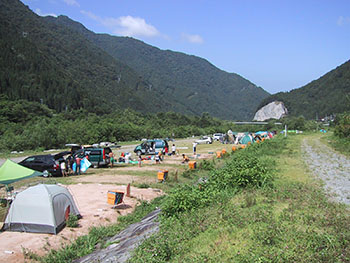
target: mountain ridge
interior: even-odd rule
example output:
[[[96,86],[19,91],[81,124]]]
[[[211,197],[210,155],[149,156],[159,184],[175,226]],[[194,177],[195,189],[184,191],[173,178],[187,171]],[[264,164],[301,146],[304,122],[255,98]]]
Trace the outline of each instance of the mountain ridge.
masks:
[[[165,96],[173,96],[178,103],[186,107],[191,109],[194,104],[199,109],[196,111],[192,109],[192,113],[198,114],[202,112],[208,111],[206,107],[208,103],[212,105],[210,113],[217,117],[225,110],[228,112],[224,115],[228,119],[232,119],[232,116],[238,117],[236,113],[241,111],[244,119],[252,119],[256,102],[267,96],[267,92],[235,73],[229,73],[217,68],[205,59],[192,55],[170,50],[162,50],[157,47],[152,46],[134,38],[113,36],[106,34],[97,34],[87,29],[80,23],[72,20],[66,16],[59,16],[56,18],[51,17],[47,19],[75,30],[100,47],[116,59],[125,63],[143,76],[146,82],[151,83],[152,87]],[[248,97],[240,94],[243,89],[248,95]],[[233,103],[238,97],[240,98],[238,103]],[[201,96],[203,92],[207,93],[207,96]]]
[[[294,89],[288,92],[280,92],[272,95],[264,99],[259,106],[258,109],[275,100],[284,102],[284,103],[288,110],[290,116],[303,116],[308,119],[320,118],[329,115],[339,113],[350,110],[350,60],[349,60],[315,80],[297,89]]]
[[[161,112],[170,111],[194,115],[200,115],[206,112],[215,117],[233,120],[246,120],[252,118],[256,107],[268,93],[237,74],[225,72],[217,68],[205,59],[175,51],[162,50],[132,38],[111,36],[106,34],[96,34],[86,29],[83,25],[64,16],[55,17],[39,17],[18,0],[1,0],[0,5],[0,53],[0,92],[13,100],[20,99],[41,102],[58,112],[81,108],[93,112],[102,114],[110,112],[115,109],[131,108],[143,112]]]

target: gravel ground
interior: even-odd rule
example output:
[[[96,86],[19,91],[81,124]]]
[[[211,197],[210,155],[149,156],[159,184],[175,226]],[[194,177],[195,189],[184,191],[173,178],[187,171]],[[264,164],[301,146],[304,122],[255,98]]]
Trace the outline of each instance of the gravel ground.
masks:
[[[302,149],[305,162],[314,175],[321,179],[324,183],[324,186],[327,192],[331,194],[331,199],[347,204],[350,204],[350,158],[336,152],[325,144],[321,143],[319,139],[304,139],[302,146]]]

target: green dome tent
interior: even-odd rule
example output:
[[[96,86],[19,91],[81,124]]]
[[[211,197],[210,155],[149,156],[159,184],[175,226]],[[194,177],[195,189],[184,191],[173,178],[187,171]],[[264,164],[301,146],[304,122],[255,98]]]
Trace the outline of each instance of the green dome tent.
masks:
[[[0,168],[0,184],[3,184],[7,185],[17,181],[31,177],[38,176],[42,175],[42,172],[39,172],[20,165],[8,159]]]
[[[250,136],[249,135],[245,135],[245,136],[241,138],[240,143],[241,144],[248,144],[248,142],[254,143],[253,142]]]

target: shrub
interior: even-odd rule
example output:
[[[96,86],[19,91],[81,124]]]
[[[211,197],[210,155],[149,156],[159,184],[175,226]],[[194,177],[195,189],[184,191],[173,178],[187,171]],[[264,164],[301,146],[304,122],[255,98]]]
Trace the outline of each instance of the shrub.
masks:
[[[78,216],[76,215],[70,214],[67,221],[66,222],[67,227],[75,228],[78,227],[79,223],[78,225]]]

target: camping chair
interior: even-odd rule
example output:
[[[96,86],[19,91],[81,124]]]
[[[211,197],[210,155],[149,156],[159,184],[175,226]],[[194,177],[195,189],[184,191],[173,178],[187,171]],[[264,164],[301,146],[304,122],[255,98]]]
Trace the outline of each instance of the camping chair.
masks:
[[[107,196],[108,199],[107,200],[108,203],[113,205],[115,208],[118,204],[123,203],[124,192],[116,191],[108,191]]]
[[[6,199],[11,200],[13,200],[14,196],[15,195],[13,191],[14,191],[14,187],[12,186],[5,185],[6,193]]]

